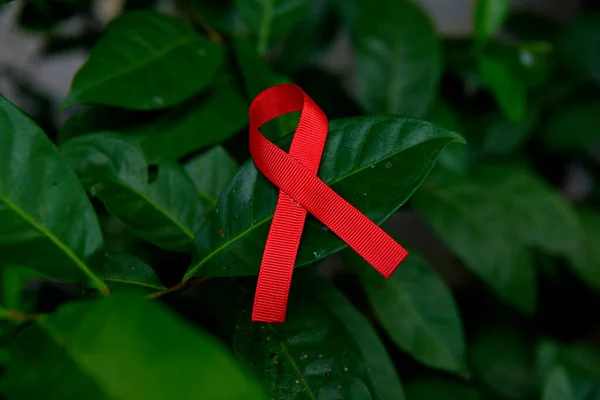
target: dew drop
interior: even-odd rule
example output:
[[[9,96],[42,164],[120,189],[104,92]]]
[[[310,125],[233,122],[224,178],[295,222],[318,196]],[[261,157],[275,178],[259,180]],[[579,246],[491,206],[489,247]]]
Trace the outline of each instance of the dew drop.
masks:
[[[348,367],[344,367],[344,371],[347,372],[348,371]]]
[[[387,162],[385,166],[388,170],[389,169],[392,167],[392,163],[391,162]]]
[[[162,97],[158,96],[154,96],[152,99],[152,102],[157,105],[161,105],[164,104],[164,99]]]
[[[300,383],[299,380],[296,380],[295,383],[298,384]]]
[[[371,168],[375,168],[375,165],[372,165]]]

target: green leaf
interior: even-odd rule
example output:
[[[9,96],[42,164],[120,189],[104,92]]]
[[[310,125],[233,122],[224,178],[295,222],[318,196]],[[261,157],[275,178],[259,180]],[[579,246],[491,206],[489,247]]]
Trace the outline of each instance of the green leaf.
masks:
[[[503,56],[495,55],[481,55],[478,59],[478,68],[482,79],[495,98],[499,106],[505,115],[514,122],[519,122],[525,117],[527,106],[527,86],[525,81],[520,74],[521,70],[514,65],[514,61]]]
[[[61,158],[45,134],[24,114],[6,99],[0,95],[0,222],[0,253],[2,257],[0,264],[7,263],[31,267],[55,279],[83,282],[103,291],[107,288],[99,277],[96,259],[101,253],[103,245],[101,230],[95,213],[79,182]]]
[[[579,15],[572,23],[558,43],[558,51],[562,58],[563,63],[570,69],[575,77],[580,78],[590,78],[600,85],[600,54],[598,50],[600,47],[600,12],[587,12]]]
[[[237,356],[249,365],[259,377],[273,397],[298,400],[355,399],[402,400],[404,397],[401,384],[385,348],[365,317],[361,314],[334,288],[313,273],[295,275],[292,293],[288,307],[285,324],[259,324],[250,322],[250,315],[243,310],[240,314],[234,337],[234,350]]]
[[[440,174],[435,179],[429,180],[413,198],[413,204],[427,222],[431,224],[444,241],[488,287],[505,301],[521,310],[529,313],[534,310],[537,296],[537,291],[533,264],[529,253],[520,242],[515,240],[515,232],[505,210],[500,202],[483,187],[471,177],[467,178]]]
[[[483,142],[483,151],[488,154],[501,155],[505,155],[513,153],[519,150],[534,131],[539,119],[539,114],[533,110],[529,112],[522,121],[517,123],[509,120],[498,114],[492,115],[486,127]]]
[[[533,312],[536,300],[536,288],[533,265],[527,247],[537,247],[556,254],[569,254],[580,246],[581,231],[574,212],[564,200],[537,176],[525,168],[513,165],[480,167],[472,176],[464,177],[441,174],[428,182],[414,199],[414,204],[424,217],[436,230],[449,247],[463,259],[469,268],[485,282],[502,299],[525,312]]]
[[[148,293],[165,289],[158,279],[153,269],[139,259],[127,253],[110,253],[105,255],[104,268],[104,279],[112,291],[131,291]]]
[[[311,0],[236,0],[235,5],[239,19],[243,25],[246,32],[257,38],[257,52],[264,55],[271,45],[287,35],[302,19],[310,8]]]
[[[218,197],[239,169],[238,165],[222,146],[216,146],[202,154],[191,159],[183,165],[186,172],[193,182],[200,196],[210,207],[215,208],[217,204]]]
[[[192,398],[246,400],[265,399],[260,387],[237,365],[227,349],[217,340],[187,323],[161,305],[135,296],[114,295],[100,301],[92,302],[72,303],[62,307],[56,314],[40,320],[34,325],[22,331],[11,347],[11,357],[0,385],[0,391],[9,399],[41,398],[52,399],[80,398],[93,399],[187,399]]]
[[[260,93],[266,89],[275,85],[283,83],[290,83],[289,79],[276,74],[267,63],[264,58],[260,57],[252,48],[247,41],[240,39],[233,40],[233,47],[235,54],[244,82],[247,97],[251,101]],[[261,132],[267,137],[272,140],[290,133],[295,130],[299,119],[298,113],[288,113],[266,124],[261,128]]]
[[[426,365],[452,372],[465,377],[469,375],[466,363],[466,352],[464,335],[458,309],[449,290],[441,279],[421,257],[412,252],[389,280],[384,278],[355,253],[348,252],[348,261],[357,267],[374,313],[388,334],[398,346]]]
[[[569,372],[573,372],[581,376],[586,376],[596,381],[600,382],[600,348],[583,342],[576,342],[568,344],[559,343],[545,339],[540,341],[537,346],[537,353],[536,355],[540,381],[546,383],[552,371],[557,367],[565,367]]]
[[[520,334],[513,330],[499,329],[494,329],[483,334],[475,340],[469,352],[472,369],[479,379],[501,398],[506,399],[526,399],[535,398],[536,389],[535,380],[535,373],[532,363],[532,356],[528,344]]]
[[[482,46],[488,38],[492,37],[502,26],[508,13],[510,6],[510,0],[475,0],[475,37],[476,43],[480,46]]]
[[[191,180],[179,165],[170,162],[159,165],[156,180],[148,182],[147,166],[140,148],[118,134],[107,132],[90,134],[70,140],[61,146],[61,153],[91,193],[100,199],[111,214],[117,217],[129,228],[139,236],[147,241],[167,250],[182,251],[189,249],[196,231],[210,210],[205,208]]]
[[[11,319],[11,313],[7,310],[1,307],[0,308],[0,320],[7,320]]]
[[[423,117],[427,114],[435,99],[442,71],[442,53],[440,41],[428,17],[419,7],[409,0],[385,0],[376,2],[365,0],[360,0],[358,18],[353,29],[353,39],[356,49],[356,60],[355,81],[357,89],[357,99],[364,109],[370,113],[388,113],[399,114],[415,117]]]
[[[582,227],[581,246],[577,248],[573,248],[573,250],[569,255],[569,264],[576,274],[588,285],[598,291],[600,291],[600,268],[597,267],[600,265],[600,249],[597,247],[600,242],[600,214],[598,213],[586,210],[580,210],[578,214],[580,226]]]
[[[473,388],[461,382],[442,378],[422,378],[411,382],[407,385],[405,390],[407,400],[437,400],[441,399],[448,400],[483,400],[482,396]]]
[[[448,143],[463,141],[458,135],[424,121],[391,116],[372,116],[331,121],[318,176],[340,195],[350,202],[375,222],[381,224],[399,208],[421,184],[432,168],[439,153]],[[247,161],[220,195],[216,215],[198,233],[195,242],[197,252],[196,260],[187,272],[184,280],[197,276],[223,276],[256,275],[258,271],[269,227],[277,201],[278,189],[259,173],[252,161]],[[309,219],[305,225],[297,261],[298,266],[315,262],[344,248],[346,244],[316,220]],[[278,142],[285,149],[292,138],[290,134]]]
[[[444,128],[462,134],[465,130],[456,114],[449,104],[439,97],[430,111],[428,118],[431,122]],[[454,143],[447,146],[441,153],[438,160],[438,164],[450,171],[461,173],[466,173],[468,169],[468,160],[467,147],[457,143]]]
[[[31,268],[27,267],[12,265],[3,265],[0,269],[0,305],[1,305],[8,309],[17,309],[20,311],[26,311],[28,304],[24,300],[23,291],[27,283],[32,280],[38,278],[44,278],[43,274]]]
[[[178,107],[172,108],[152,122],[135,129],[134,133],[141,135],[140,145],[148,161],[152,163],[165,160],[175,160],[204,147],[219,143],[231,137],[245,127],[248,121],[248,106],[238,91],[228,79],[223,79],[216,83],[206,98],[192,100]]]
[[[69,94],[61,105],[63,109],[77,104],[86,103],[104,104],[126,108],[144,110],[163,108],[183,101],[208,85],[221,65],[223,58],[223,48],[200,36],[189,23],[150,11],[136,11],[121,15],[109,24],[106,33],[92,50],[87,62],[75,76]]]
[[[600,138],[597,132],[593,127],[600,126],[600,101],[597,101],[568,107],[562,107],[556,110],[550,117],[544,128],[543,135],[544,143],[549,147],[553,149],[564,150],[574,150],[585,151],[599,144]]]
[[[596,399],[600,398],[600,382],[581,376],[562,367],[556,367],[550,375],[543,390],[542,400],[579,400]]]

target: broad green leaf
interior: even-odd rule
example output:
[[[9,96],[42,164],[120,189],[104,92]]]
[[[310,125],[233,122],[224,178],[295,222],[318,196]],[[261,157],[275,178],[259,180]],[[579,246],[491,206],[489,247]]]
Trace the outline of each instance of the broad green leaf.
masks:
[[[422,378],[417,380],[413,381],[406,385],[405,391],[407,400],[438,400],[442,399],[447,400],[482,400],[483,398],[475,389],[461,382],[442,378]]]
[[[273,397],[294,400],[359,399],[400,400],[404,398],[401,384],[385,348],[366,318],[361,314],[334,288],[312,273],[295,276],[293,289],[287,311],[285,324],[259,324],[251,322],[249,313],[244,310],[240,313],[234,337],[234,350],[237,356],[251,367]]]
[[[370,116],[330,121],[328,136],[320,166],[318,176],[340,195],[380,225],[399,208],[421,184],[431,170],[440,151],[449,143],[463,141],[458,135],[424,121],[393,116]],[[240,169],[220,196],[216,215],[200,229],[195,240],[196,260],[187,272],[184,280],[197,276],[225,276],[256,275],[258,271],[269,227],[277,201],[278,189],[259,173],[252,161],[247,161]],[[305,226],[297,260],[298,266],[315,262],[342,249],[347,245],[325,227],[310,217]],[[287,148],[292,138],[290,134],[278,141],[282,148]]]
[[[187,323],[158,303],[132,296],[114,295],[100,301],[73,303],[64,306],[55,314],[37,321],[34,325],[22,331],[11,346],[11,357],[0,385],[0,392],[8,399],[42,398],[47,399],[72,399],[77,398],[94,399],[198,399],[262,400],[266,398],[259,386],[235,361],[226,348],[217,340]]]
[[[286,35],[299,23],[310,8],[311,0],[235,0],[235,6],[237,10],[237,15],[243,25],[246,32],[256,38],[257,45],[256,48],[258,53],[264,55],[271,46]]]
[[[537,297],[533,266],[527,247],[537,247],[556,254],[569,254],[579,247],[581,232],[576,216],[568,204],[541,179],[527,169],[519,166],[505,165],[481,167],[470,177],[450,176],[439,174],[437,178],[428,182],[414,199],[414,204],[428,222],[435,228],[442,238],[489,287],[504,300],[525,312],[533,311]]]
[[[535,307],[537,295],[537,289],[531,257],[520,241],[516,240],[514,229],[505,209],[495,196],[491,195],[487,189],[473,179],[439,174],[424,184],[422,188],[413,198],[413,204],[427,222],[429,222],[444,241],[489,288],[505,301],[523,311],[531,313]]]
[[[104,35],[92,50],[88,60],[74,78],[69,94],[60,107],[64,108],[83,103],[103,104],[127,108],[144,110],[164,108],[183,101],[208,85],[221,65],[223,58],[223,49],[197,33],[190,23],[149,11],[135,11],[121,15],[109,24]]]
[[[99,265],[96,261],[102,250],[103,244],[101,230],[95,213],[83,189],[72,172],[60,157],[54,146],[38,126],[4,97],[0,96],[0,253],[2,257],[0,264],[6,263],[31,267],[55,279],[83,282],[106,292],[106,287],[99,277]]]
[[[91,193],[100,199],[111,214],[117,217],[129,228],[139,236],[147,241],[167,250],[182,251],[190,248],[195,232],[210,210],[205,208],[191,180],[179,165],[171,162],[159,164],[155,181],[149,182],[146,163],[139,147],[115,133],[95,133],[72,139],[61,146],[61,153]]]
[[[543,389],[542,400],[577,400],[600,399],[600,381],[596,381],[572,372],[563,367],[556,367],[550,375]]]
[[[525,117],[527,106],[527,88],[526,83],[520,73],[520,69],[516,68],[513,60],[497,55],[485,55],[481,54],[478,59],[478,68],[482,79],[495,98],[498,105],[505,115],[514,122],[519,122]]]
[[[384,278],[356,254],[348,252],[346,257],[358,270],[375,316],[395,343],[421,362],[432,367],[452,372],[465,377],[469,375],[466,363],[466,352],[464,335],[458,309],[449,290],[441,279],[421,257],[411,252],[408,257],[389,279]]]
[[[353,29],[353,38],[356,50],[356,60],[355,79],[358,101],[368,113],[386,113],[399,114],[415,117],[423,117],[427,114],[435,99],[442,70],[442,52],[439,38],[427,16],[419,7],[409,0],[384,0],[375,2],[367,0],[360,0],[357,20]]]
[[[532,364],[532,357],[531,350],[525,339],[517,331],[502,329],[496,329],[486,332],[475,340],[469,351],[470,355],[470,363],[473,371],[483,383],[487,385],[495,394],[504,399],[528,399],[535,398],[536,389],[534,368]]]
[[[462,134],[465,130],[456,114],[446,102],[439,97],[429,112],[428,120],[446,129]],[[468,160],[467,147],[457,143],[454,143],[447,146],[441,153],[438,160],[438,164],[451,171],[459,173],[466,173],[468,166]]]
[[[141,134],[140,145],[149,162],[155,162],[165,160],[174,160],[207,146],[219,143],[229,138],[240,131],[248,123],[248,107],[241,95],[228,79],[222,79],[213,86],[212,90],[208,92],[208,97],[203,96],[202,99],[193,99],[180,106],[172,108],[153,121],[135,129],[135,134]]]
[[[595,127],[600,126],[600,101],[596,101],[558,109],[550,117],[545,126],[543,133],[543,139],[545,144],[550,148],[562,150],[587,150],[594,146],[600,144],[600,135]]]
[[[600,12],[583,12],[575,19],[559,41],[558,46],[559,52],[565,65],[570,68],[576,78],[590,78],[600,85],[600,53],[598,50],[600,47]]]
[[[241,39],[237,39],[233,41],[233,47],[237,61],[239,67],[243,78],[247,97],[250,102],[261,92],[275,85],[283,83],[290,83],[289,79],[278,75],[270,68],[265,59],[259,56],[251,47],[248,42]],[[298,113],[290,113],[273,120],[260,129],[268,138],[272,140],[290,133],[294,131],[297,125],[299,117],[297,117]]]
[[[209,207],[215,208],[220,194],[239,169],[238,165],[222,146],[215,146],[215,147],[198,156],[194,157],[183,165],[184,169],[193,182],[200,196]]]
[[[112,291],[132,291],[149,293],[166,289],[158,279],[153,269],[141,260],[127,253],[110,253],[105,256],[104,267],[104,279]]]
[[[475,35],[476,43],[480,46],[482,46],[488,38],[492,37],[502,26],[510,8],[510,0],[475,0]]]

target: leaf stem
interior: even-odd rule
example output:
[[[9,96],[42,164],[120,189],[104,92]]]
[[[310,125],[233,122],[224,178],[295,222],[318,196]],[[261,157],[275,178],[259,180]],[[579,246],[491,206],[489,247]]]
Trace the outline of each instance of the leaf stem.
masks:
[[[148,294],[146,298],[152,299],[164,296],[164,295],[182,290],[186,288],[191,285],[198,285],[210,279],[210,277],[201,277],[190,280],[186,282],[181,282],[176,285],[166,289]]]
[[[188,0],[176,0],[176,3],[179,9],[193,21],[197,25],[202,29],[203,29],[210,40],[218,44],[223,44],[224,40],[222,36],[209,24],[206,21],[202,15],[193,7],[189,4]]]

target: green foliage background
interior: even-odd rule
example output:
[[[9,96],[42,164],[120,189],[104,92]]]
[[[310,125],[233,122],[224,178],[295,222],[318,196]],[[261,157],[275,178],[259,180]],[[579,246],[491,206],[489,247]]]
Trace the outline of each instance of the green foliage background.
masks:
[[[381,399],[516,399],[575,400],[600,399],[600,86],[600,7],[591,0],[566,24],[531,13],[513,12],[509,0],[475,0],[473,37],[442,38],[427,12],[411,0],[213,0],[123,0],[121,12],[106,27],[95,21],[91,1],[19,1],[21,27],[48,36],[47,55],[84,47],[90,56],[74,77],[68,95],[57,110],[26,114],[4,96],[0,96],[0,399]],[[298,84],[326,111],[331,125],[318,176],[410,249],[411,255],[386,281],[314,218],[308,218],[302,239],[285,324],[250,323],[250,313],[262,252],[279,191],[258,172],[249,157],[247,131],[249,102],[263,89],[285,81]],[[283,149],[288,147],[299,115],[289,114],[269,123],[263,132]],[[321,57],[344,40],[349,46],[345,71],[331,70]],[[75,37],[62,37],[58,26],[75,15],[86,20],[86,31]],[[64,116],[65,123],[53,125],[51,112]],[[47,101],[33,89],[30,96],[43,105]]]

